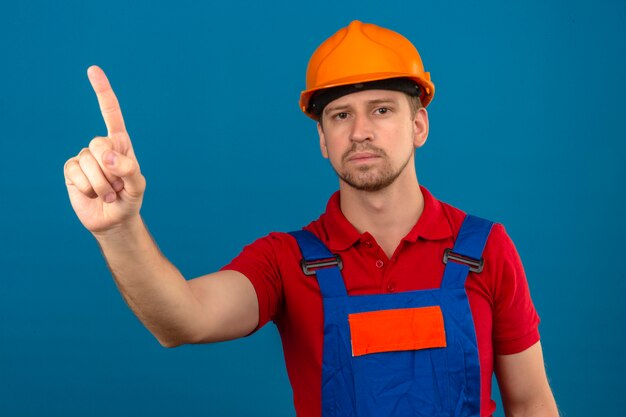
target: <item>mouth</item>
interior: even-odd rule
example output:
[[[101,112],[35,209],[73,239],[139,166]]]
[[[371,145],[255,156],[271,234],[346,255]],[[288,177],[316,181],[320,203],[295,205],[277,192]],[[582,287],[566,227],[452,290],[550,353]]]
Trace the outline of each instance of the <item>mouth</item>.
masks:
[[[350,154],[346,160],[348,162],[362,163],[363,162],[370,162],[376,159],[380,159],[380,156],[374,153],[366,152],[358,152],[356,153]]]

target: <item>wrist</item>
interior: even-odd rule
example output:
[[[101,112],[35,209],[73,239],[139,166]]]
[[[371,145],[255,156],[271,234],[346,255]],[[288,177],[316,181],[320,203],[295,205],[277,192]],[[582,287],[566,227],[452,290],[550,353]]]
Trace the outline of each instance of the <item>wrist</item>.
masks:
[[[101,245],[106,244],[129,244],[142,238],[140,237],[148,232],[141,216],[138,214],[108,229],[96,232],[92,232],[92,234]]]

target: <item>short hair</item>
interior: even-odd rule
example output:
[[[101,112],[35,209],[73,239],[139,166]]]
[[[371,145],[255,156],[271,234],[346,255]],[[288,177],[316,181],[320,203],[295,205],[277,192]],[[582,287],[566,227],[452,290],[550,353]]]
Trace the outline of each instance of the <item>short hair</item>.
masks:
[[[411,119],[415,117],[419,109],[424,107],[419,96],[411,95],[405,93],[408,99],[410,108],[411,115]]]

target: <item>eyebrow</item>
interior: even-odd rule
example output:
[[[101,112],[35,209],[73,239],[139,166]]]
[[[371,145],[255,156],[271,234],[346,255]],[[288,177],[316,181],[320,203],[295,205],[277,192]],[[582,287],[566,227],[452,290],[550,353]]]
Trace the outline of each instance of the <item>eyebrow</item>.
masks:
[[[370,107],[382,104],[397,104],[398,100],[391,98],[383,98],[381,99],[375,99],[367,101],[367,105]],[[324,109],[324,113],[328,114],[329,113],[335,111],[341,111],[349,109],[351,106],[347,104],[343,105],[328,106]]]

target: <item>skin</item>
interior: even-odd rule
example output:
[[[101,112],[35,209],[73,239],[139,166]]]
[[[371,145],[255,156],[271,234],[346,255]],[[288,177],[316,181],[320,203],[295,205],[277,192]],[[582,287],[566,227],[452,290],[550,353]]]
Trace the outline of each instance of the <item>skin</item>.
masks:
[[[182,275],[162,254],[151,237],[140,215],[140,211],[146,184],[126,129],[118,101],[105,74],[100,68],[93,66],[88,69],[88,77],[96,94],[108,133],[106,137],[96,137],[75,156],[69,159],[64,166],[65,181],[71,204],[82,224],[93,234],[101,248],[120,292],[133,311],[164,347],[172,347],[187,343],[201,343],[233,339],[250,333],[258,325],[258,303],[253,286],[245,276],[235,271],[221,271],[188,281]]]
[[[369,231],[390,258],[401,240],[414,226],[423,210],[423,199],[416,176],[414,160],[415,149],[424,145],[428,135],[428,121],[426,109],[422,108],[412,117],[406,96],[400,92],[381,90],[368,90],[344,96],[330,103],[323,111],[323,126],[318,124],[321,154],[329,160],[334,170],[338,173],[341,196],[340,206],[347,219],[362,233]],[[395,179],[383,188],[373,191],[372,185],[386,183],[385,177]]]
[[[81,222],[95,237],[106,259],[119,290],[133,311],[164,347],[172,347],[187,343],[203,343],[227,340],[248,335],[258,324],[258,303],[253,286],[244,275],[233,271],[220,271],[187,281],[173,264],[165,258],[150,235],[140,215],[146,183],[126,129],[119,104],[106,76],[99,67],[88,68],[88,76],[97,97],[108,132],[106,137],[96,137],[64,166],[64,176],[71,204]],[[382,90],[370,90],[346,95],[330,103],[323,112],[323,127],[318,125],[321,155],[328,159],[340,178],[341,208],[348,220],[361,232],[369,231],[390,257],[422,213],[424,204],[415,171],[414,151],[425,143],[428,133],[428,117],[425,109],[420,109],[412,116],[406,96],[401,93]],[[537,344],[515,355],[496,355],[495,366],[507,416],[559,416],[545,375],[541,345]]]

